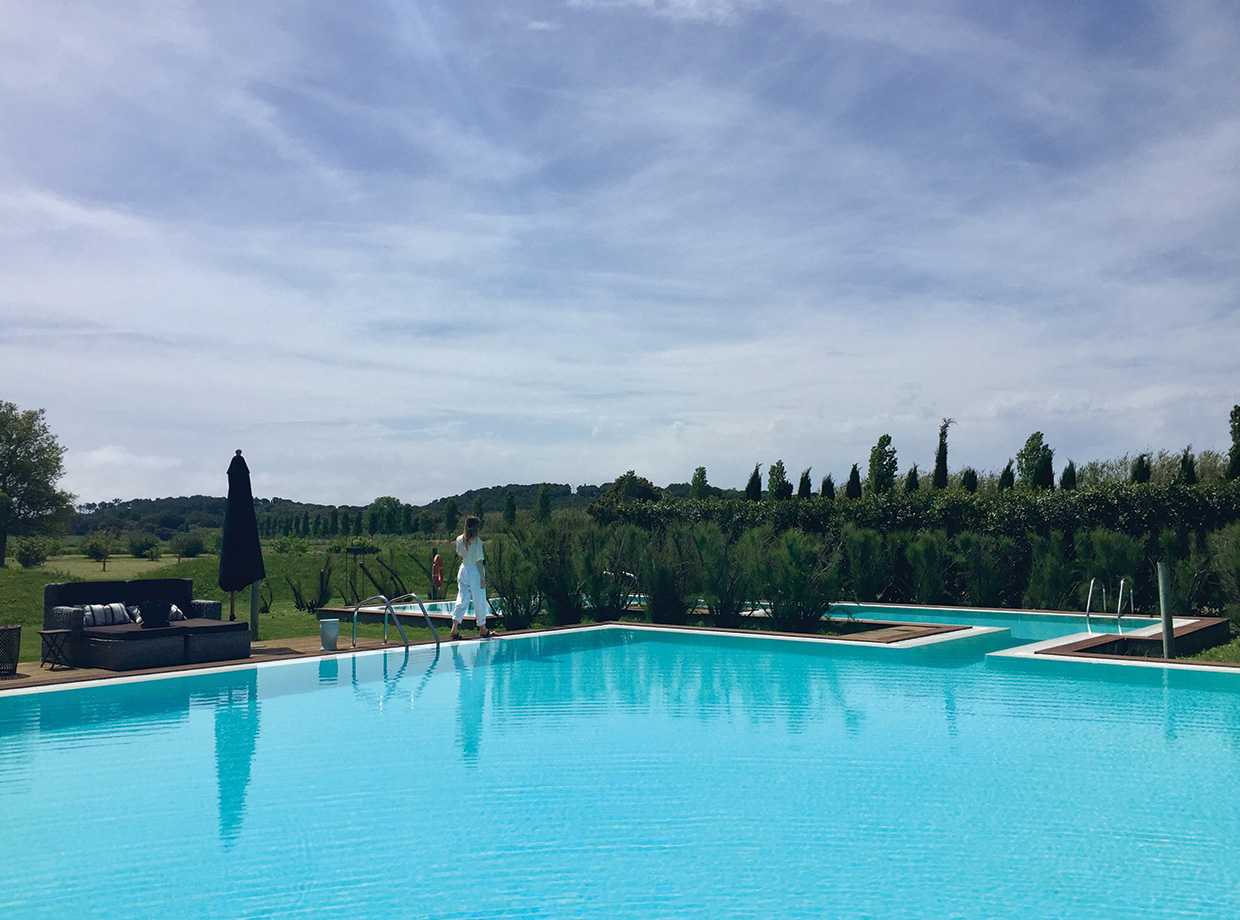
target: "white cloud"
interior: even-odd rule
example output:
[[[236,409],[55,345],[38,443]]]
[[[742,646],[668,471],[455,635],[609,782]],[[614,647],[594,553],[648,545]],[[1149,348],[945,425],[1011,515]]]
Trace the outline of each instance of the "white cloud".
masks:
[[[953,415],[952,464],[1000,467],[1034,429],[1078,462],[1154,447],[1225,446],[1227,413],[1240,390],[1240,372],[1224,343],[1240,340],[1240,281],[1233,254],[1238,209],[1237,28],[1225,6],[1205,2],[1104,42],[1082,25],[1090,9],[965,17],[950,5],[636,1],[631,3],[421,4],[396,10],[364,6],[349,19],[291,4],[257,10],[123,4],[108,18],[76,6],[2,7],[21,28],[0,40],[11,64],[0,78],[0,102],[11,115],[0,136],[0,385],[19,406],[43,407],[69,452],[66,485],[86,499],[223,491],[231,451],[244,448],[260,494],[348,503],[393,493],[413,502],[502,482],[602,482],[632,467],[657,482],[684,481],[702,464],[716,484],[742,486],[755,461],[843,476],[888,431],[903,463],[931,464],[939,417]]]

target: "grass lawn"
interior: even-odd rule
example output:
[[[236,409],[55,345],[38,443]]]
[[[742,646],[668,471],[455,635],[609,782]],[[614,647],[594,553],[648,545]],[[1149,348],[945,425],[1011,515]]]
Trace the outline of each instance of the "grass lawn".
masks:
[[[44,566],[27,570],[13,564],[0,569],[0,624],[22,625],[20,661],[38,661],[42,655],[39,632],[43,627],[43,591],[46,584],[71,580],[121,580],[150,577],[180,577],[193,579],[195,598],[222,600],[224,617],[228,618],[229,596],[218,588],[218,556],[206,556],[180,561],[167,557],[158,562],[119,555],[108,560],[106,573],[100,564],[81,556],[61,556],[50,558]],[[275,572],[283,568],[279,554],[268,554],[267,562],[275,588],[271,611],[259,617],[259,642],[319,635],[319,621],[312,613],[296,610],[285,586],[276,579]],[[358,636],[381,640],[383,632],[382,624],[359,624]],[[433,639],[430,629],[405,625],[410,643]],[[238,619],[249,619],[249,593],[241,591],[237,598],[236,608]],[[346,647],[351,637],[352,622],[341,621],[341,645]],[[400,642],[399,630],[389,625],[389,641]],[[441,630],[441,639],[446,636],[447,628]]]
[[[1191,660],[1203,662],[1236,663],[1240,663],[1240,638],[1236,638],[1228,643],[1205,650],[1190,658]]]

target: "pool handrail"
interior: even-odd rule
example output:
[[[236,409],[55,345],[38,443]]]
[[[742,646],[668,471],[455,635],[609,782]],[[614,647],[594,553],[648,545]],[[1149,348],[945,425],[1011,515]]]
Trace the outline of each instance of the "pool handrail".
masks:
[[[1092,634],[1092,629],[1090,623],[1090,610],[1096,579],[1096,578],[1091,578],[1084,612],[1088,634]]]
[[[1126,581],[1126,578],[1121,578],[1119,589],[1117,612],[1117,627],[1120,634],[1122,634],[1122,627],[1121,620],[1123,613],[1124,590]],[[1132,587],[1129,587],[1128,597],[1130,615],[1135,616],[1135,607],[1133,597],[1135,592]]]
[[[435,640],[436,646],[438,648],[440,641],[437,631],[420,597],[414,592],[410,592],[394,599],[390,602],[389,606],[411,599],[416,602],[420,610],[429,629],[430,629]],[[393,610],[393,615],[397,620],[399,627],[399,619]]]
[[[384,605],[384,635],[383,639],[385,646],[387,643],[387,631],[389,614],[395,622],[403,640],[405,647],[408,648],[409,642],[401,624],[392,607],[391,603],[386,596],[379,594],[358,602],[354,607],[352,621],[352,642],[351,647],[356,648],[356,642],[358,615],[360,608],[374,601],[382,601]],[[436,634],[436,641],[438,645],[438,638]]]

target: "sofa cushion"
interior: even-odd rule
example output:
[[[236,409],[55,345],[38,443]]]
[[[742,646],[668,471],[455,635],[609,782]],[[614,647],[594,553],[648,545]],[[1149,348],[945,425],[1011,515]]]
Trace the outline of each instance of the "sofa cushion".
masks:
[[[110,604],[97,604],[83,605],[83,627],[123,625],[131,622],[125,605],[121,603],[112,603]]]
[[[182,625],[157,628],[144,628],[134,622],[126,624],[103,627],[91,627],[83,628],[82,635],[84,639],[103,639],[133,641],[141,641],[157,637],[184,636],[187,631]]]

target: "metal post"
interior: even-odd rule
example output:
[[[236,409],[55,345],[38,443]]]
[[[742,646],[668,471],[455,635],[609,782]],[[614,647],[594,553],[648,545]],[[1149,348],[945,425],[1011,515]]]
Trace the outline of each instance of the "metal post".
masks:
[[[258,624],[259,606],[260,586],[261,582],[255,582],[251,585],[250,592],[250,626],[251,640],[255,642],[258,638]]]
[[[1159,596],[1159,601],[1161,612],[1164,658],[1171,659],[1175,657],[1173,615],[1170,600],[1169,569],[1165,562],[1157,562],[1157,569]]]

